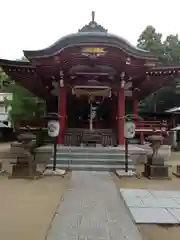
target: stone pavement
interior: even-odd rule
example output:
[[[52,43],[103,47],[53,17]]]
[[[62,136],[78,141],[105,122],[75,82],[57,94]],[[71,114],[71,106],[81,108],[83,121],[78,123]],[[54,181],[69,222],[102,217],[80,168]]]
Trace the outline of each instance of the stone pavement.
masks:
[[[72,180],[70,188],[65,194],[64,200],[61,202],[48,232],[46,240],[125,240],[142,240],[141,236],[134,223],[120,195],[119,189],[117,189],[115,184],[111,178],[110,174],[106,172],[79,172],[77,171],[72,173]]]

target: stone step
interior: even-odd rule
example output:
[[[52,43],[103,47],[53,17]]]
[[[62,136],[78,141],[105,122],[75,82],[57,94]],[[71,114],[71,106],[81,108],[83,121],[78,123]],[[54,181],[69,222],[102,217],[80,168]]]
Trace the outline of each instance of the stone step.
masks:
[[[75,159],[84,158],[82,159],[88,158],[90,159],[95,158],[112,159],[124,159],[125,155],[124,153],[112,153],[96,152],[65,152],[67,153],[63,152],[64,153],[60,152],[57,152],[56,156],[59,158],[71,158]]]
[[[91,153],[89,152],[98,153],[116,153],[123,154],[124,152],[124,148],[120,147],[77,147],[71,146],[73,147],[63,146],[57,146],[57,152],[60,153],[58,152],[64,153],[62,152],[66,153],[69,152],[74,153],[78,152],[76,153]]]
[[[77,159],[67,158],[63,158],[61,159],[57,158],[56,161],[57,163],[62,164],[66,163],[77,164],[89,164],[96,165],[100,164],[105,165],[105,164],[120,165],[124,165],[125,163],[125,159],[113,160],[115,159]],[[132,161],[133,160],[129,159],[128,160],[129,165],[131,163],[132,165]],[[50,161],[53,162],[53,158],[51,158]]]
[[[119,165],[114,165],[116,166],[110,165],[94,165],[88,164],[90,165],[80,164],[78,165],[74,164],[57,164],[56,166],[57,170],[58,168],[60,169],[67,170],[65,169],[71,170],[88,171],[110,171],[121,170],[125,170],[125,166]],[[128,170],[135,171],[135,169],[134,165],[129,165],[128,168]],[[46,167],[52,169],[53,165],[51,164],[50,164]]]
[[[125,159],[125,155],[121,155],[115,154],[114,155],[108,154],[90,154],[92,153],[86,154],[70,154],[66,153],[68,154],[62,153],[64,154],[57,154],[56,157],[58,159],[64,159],[62,158],[69,159],[85,159],[83,160],[88,159],[98,159],[117,160],[124,161]],[[127,157],[130,158],[130,156]],[[52,157],[53,159],[53,156]]]
[[[57,165],[57,168],[64,169],[87,171],[106,171],[125,170],[125,157],[124,150],[119,148],[111,147],[72,147],[58,146],[57,151],[57,157],[56,161]],[[128,166],[129,170],[136,170],[132,160],[128,155]],[[52,156],[49,163],[47,167],[51,169],[52,169],[53,165],[53,154]]]

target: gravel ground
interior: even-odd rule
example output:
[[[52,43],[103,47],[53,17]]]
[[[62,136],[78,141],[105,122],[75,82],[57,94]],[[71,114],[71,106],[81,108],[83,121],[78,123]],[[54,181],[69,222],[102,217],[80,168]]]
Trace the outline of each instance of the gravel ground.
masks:
[[[59,177],[47,177],[36,181],[28,180],[17,179],[10,180],[4,176],[0,176],[0,194],[1,192],[0,201],[0,238],[6,240],[33,240],[44,240],[47,230],[57,208],[64,191],[66,187],[68,176],[63,179]]]

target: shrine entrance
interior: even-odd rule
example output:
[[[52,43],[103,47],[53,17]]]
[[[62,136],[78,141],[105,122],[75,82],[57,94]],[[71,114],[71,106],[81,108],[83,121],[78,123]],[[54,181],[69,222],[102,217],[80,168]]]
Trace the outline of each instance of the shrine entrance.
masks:
[[[114,133],[116,130],[116,123],[115,125],[116,119],[115,113],[114,115],[112,106],[116,105],[117,98],[111,93],[111,87],[79,87],[75,86],[77,87],[72,87],[72,92],[68,91],[67,98],[67,120],[66,131],[64,139],[65,139],[64,144],[67,145],[91,144],[95,145],[97,144],[112,145],[113,139],[115,139]]]
[[[113,122],[112,107],[114,99],[111,95],[110,88],[104,89],[93,89],[95,88],[90,89],[86,89],[74,88],[73,90],[73,94],[69,94],[67,97],[67,127],[70,128],[82,128],[91,130],[91,131],[95,129],[109,129],[113,128]]]

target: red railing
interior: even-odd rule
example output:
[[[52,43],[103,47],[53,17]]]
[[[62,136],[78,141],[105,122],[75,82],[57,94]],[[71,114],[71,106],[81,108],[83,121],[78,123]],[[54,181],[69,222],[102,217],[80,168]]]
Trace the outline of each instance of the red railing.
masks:
[[[160,131],[167,131],[168,127],[168,126],[167,122],[152,120],[151,121],[147,120],[139,120],[141,121],[137,121],[136,124],[136,131],[155,131],[153,130]]]

